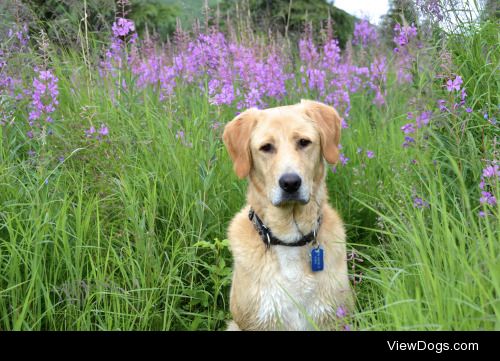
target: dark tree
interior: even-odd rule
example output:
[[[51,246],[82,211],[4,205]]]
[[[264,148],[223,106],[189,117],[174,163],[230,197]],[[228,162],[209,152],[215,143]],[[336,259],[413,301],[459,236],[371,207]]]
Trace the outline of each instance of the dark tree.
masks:
[[[174,32],[176,20],[179,14],[179,9],[174,5],[167,4],[160,0],[134,0],[132,3],[131,9],[129,17],[135,22],[136,28],[139,34],[143,34],[146,30],[151,34],[152,32],[157,33],[161,40],[166,40],[168,36]]]
[[[241,0],[237,1],[229,0],[224,0],[219,3],[219,7],[221,14],[220,18],[224,26],[224,22],[228,19],[231,21],[237,21],[243,17],[250,15],[252,24],[255,30],[265,32],[269,30],[291,37],[298,37],[304,28],[306,23],[311,23],[315,34],[320,34],[317,30],[326,28],[329,14],[333,22],[334,35],[339,41],[341,46],[344,47],[346,42],[352,34],[354,26],[355,18],[344,11],[335,7],[329,2],[325,0]]]
[[[83,25],[82,20],[85,14],[84,1],[80,0],[18,0],[22,5],[28,9],[31,14],[30,19],[34,20],[36,24],[45,30],[51,40],[62,46],[76,45]],[[175,30],[175,20],[178,15],[178,10],[176,6],[167,4],[161,0],[132,0],[127,2],[125,16],[135,21],[138,33],[143,33],[147,28],[150,34],[154,32],[158,34],[160,39],[164,39]],[[98,38],[107,35],[116,16],[123,16],[121,3],[114,0],[86,0],[87,25],[88,31]]]

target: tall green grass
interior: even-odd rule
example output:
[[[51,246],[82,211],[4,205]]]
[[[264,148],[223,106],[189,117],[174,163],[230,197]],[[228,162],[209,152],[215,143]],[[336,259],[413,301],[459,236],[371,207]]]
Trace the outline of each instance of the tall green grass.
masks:
[[[237,180],[220,138],[222,127],[214,127],[214,122],[224,123],[232,118],[235,110],[216,108],[190,88],[179,88],[175,103],[160,102],[150,90],[138,92],[132,84],[113,101],[105,87],[95,85],[96,73],[91,74],[79,54],[66,53],[54,57],[54,68],[60,79],[59,118],[54,139],[37,149],[43,162],[34,163],[27,155],[28,148],[21,125],[0,129],[0,330],[119,330],[223,329],[229,316],[228,297],[232,260],[224,238],[229,219],[245,204],[245,182]],[[493,155],[496,127],[481,133],[479,108],[490,111],[498,105],[498,48],[490,28],[466,38],[470,46],[447,44],[454,53],[476,111],[469,120],[457,119],[463,130],[457,139],[452,130],[433,133],[425,151],[401,148],[403,137],[399,128],[405,121],[409,98],[435,85],[422,73],[416,88],[403,91],[390,81],[386,107],[378,111],[361,95],[353,98],[350,127],[342,136],[343,151],[351,158],[349,165],[327,175],[331,203],[337,208],[347,225],[349,246],[361,256],[352,273],[361,274],[361,282],[354,285],[358,308],[349,321],[354,330],[463,330],[500,329],[500,251],[497,211],[489,218],[478,217],[478,185],[485,158]],[[85,128],[105,122],[111,130],[109,142],[90,142],[81,137]],[[421,209],[412,204],[416,193],[430,205]],[[375,151],[373,160],[355,152],[358,147]],[[305,94],[290,94],[281,104],[297,102]],[[181,129],[186,134],[184,143],[176,136]],[[490,53],[489,62],[478,54]],[[64,155],[62,163],[50,160]]]

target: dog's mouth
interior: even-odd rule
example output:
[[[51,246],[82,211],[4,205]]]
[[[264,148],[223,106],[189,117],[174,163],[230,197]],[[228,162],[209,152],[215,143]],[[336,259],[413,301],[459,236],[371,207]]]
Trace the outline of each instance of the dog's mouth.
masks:
[[[280,198],[272,202],[273,205],[278,207],[293,204],[299,204],[304,205],[308,203],[310,199],[309,197],[304,197],[300,192],[288,193],[283,192],[283,193]]]

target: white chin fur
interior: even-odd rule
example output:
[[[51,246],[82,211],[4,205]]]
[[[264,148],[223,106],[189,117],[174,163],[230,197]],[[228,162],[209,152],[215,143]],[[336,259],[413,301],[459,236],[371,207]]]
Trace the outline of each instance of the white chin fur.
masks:
[[[286,199],[286,193],[279,187],[274,187],[271,192],[269,196],[271,203],[275,206],[280,206],[287,203],[291,202],[295,202],[303,204],[307,204],[310,199],[310,194],[307,190],[305,186],[301,186],[298,193],[298,197],[293,199]]]

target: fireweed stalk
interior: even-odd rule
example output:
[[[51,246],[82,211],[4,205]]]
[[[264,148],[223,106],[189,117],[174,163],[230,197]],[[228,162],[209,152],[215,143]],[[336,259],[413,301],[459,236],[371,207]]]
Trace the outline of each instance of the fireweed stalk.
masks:
[[[480,217],[484,217],[492,214],[493,207],[497,205],[497,200],[495,196],[496,191],[500,180],[500,167],[497,160],[487,161],[488,165],[483,169],[479,186],[481,194],[479,201],[482,209],[478,212]]]
[[[128,56],[128,50],[129,46],[135,43],[138,38],[133,21],[123,18],[117,18],[112,27],[111,45],[106,49],[104,59],[100,65],[99,72],[101,77],[114,80],[114,87],[110,87],[113,96],[115,86],[120,92],[120,89],[126,89],[127,85],[125,80],[122,76],[125,67],[129,61]]]
[[[13,111],[17,106],[26,96],[30,94],[30,90],[25,87],[19,73],[20,63],[24,66],[27,58],[26,54],[29,50],[28,46],[30,38],[27,24],[14,24],[7,30],[5,34],[0,33],[0,126],[4,126],[8,124],[13,124]]]
[[[421,47],[421,43],[417,40],[417,28],[413,25],[402,25],[398,23],[394,28],[395,35],[393,40],[396,45],[394,49],[394,53],[396,56],[397,71],[398,81],[401,83],[408,83],[412,82],[413,78],[412,72],[413,68],[413,64],[416,58],[416,54]]]
[[[56,110],[58,103],[57,97],[59,93],[58,86],[58,79],[51,70],[43,70],[35,69],[37,75],[33,80],[32,85],[31,106],[31,110],[28,117],[28,122],[30,129],[27,133],[28,138],[32,139],[32,138],[40,136],[45,141],[45,136],[51,134],[50,125],[53,121],[52,115]]]

